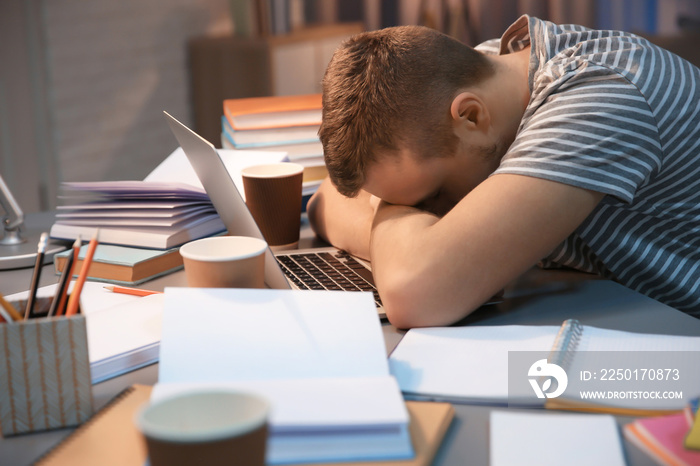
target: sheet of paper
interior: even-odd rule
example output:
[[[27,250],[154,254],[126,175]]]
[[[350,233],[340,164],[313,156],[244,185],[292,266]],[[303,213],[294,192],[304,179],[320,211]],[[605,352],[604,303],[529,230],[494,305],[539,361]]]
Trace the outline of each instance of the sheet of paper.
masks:
[[[136,299],[94,312],[87,316],[86,320],[89,354],[89,358],[91,363],[131,352],[138,349],[156,344],[160,341],[163,309],[163,294],[156,294],[144,297],[136,297]]]
[[[506,402],[508,397],[508,351],[549,351],[559,330],[558,326],[471,326],[412,329],[406,334],[389,358],[391,373],[396,377],[403,392],[443,399],[491,402],[495,401]]]
[[[241,171],[244,167],[260,164],[274,163],[288,160],[285,152],[253,151],[244,151],[217,149],[220,157],[244,200],[245,198]],[[203,189],[200,181],[181,147],[178,147],[146,177],[143,181],[156,181],[179,182]]]
[[[556,466],[560,465],[575,466],[606,465],[611,466],[625,466],[620,436],[615,420],[612,416],[597,414],[565,414],[557,413],[492,411],[490,415],[490,466]]]
[[[179,182],[179,180],[153,180],[149,183],[133,180],[125,180],[123,181],[72,182],[66,182],[62,183],[63,188],[76,193],[90,193],[103,194],[115,197],[119,196],[130,197],[128,196],[149,197],[157,198],[160,197],[169,197],[176,196],[188,198],[195,198],[206,199],[206,194],[202,187],[194,187],[188,184]]]
[[[177,288],[166,288],[159,372],[159,381],[164,383],[183,382],[212,382],[319,377],[368,377],[389,375],[381,327],[371,293],[332,291],[314,291]]]

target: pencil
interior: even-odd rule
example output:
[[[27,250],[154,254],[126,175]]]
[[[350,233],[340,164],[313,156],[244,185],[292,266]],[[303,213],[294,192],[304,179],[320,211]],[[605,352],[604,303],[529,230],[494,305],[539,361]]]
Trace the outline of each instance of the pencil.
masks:
[[[68,286],[73,272],[73,265],[77,259],[80,247],[80,239],[78,237],[68,255],[56,289],[55,294],[48,313],[47,317],[51,317],[57,314],[57,310],[61,309],[57,315],[60,315],[65,304]]]
[[[0,305],[14,321],[22,321],[23,317],[16,309],[11,303],[9,303],[0,293]]]
[[[70,285],[70,281],[74,275],[77,263],[79,259],[79,255],[82,244],[82,240],[80,236],[78,236],[73,245],[72,250],[72,254],[73,260],[70,266],[69,273],[65,289],[64,289],[59,301],[58,306],[55,311],[55,315],[59,316],[64,314],[68,298],[68,290]]]
[[[160,294],[163,292],[142,289],[119,286],[115,286],[109,285],[111,286],[104,286],[104,288],[111,292],[118,293],[133,295],[138,296],[146,296],[154,294]]]
[[[98,237],[99,229],[97,229],[92,239],[90,240],[82,266],[80,273],[77,279],[68,301],[65,314],[66,316],[70,316],[76,313],[78,309],[80,296],[84,284],[87,278],[88,274],[98,242]]]
[[[40,237],[37,248],[37,254],[33,273],[28,297],[24,317],[25,320],[31,317],[36,300],[36,295],[43,266],[43,261],[48,240],[48,233],[44,232]]]

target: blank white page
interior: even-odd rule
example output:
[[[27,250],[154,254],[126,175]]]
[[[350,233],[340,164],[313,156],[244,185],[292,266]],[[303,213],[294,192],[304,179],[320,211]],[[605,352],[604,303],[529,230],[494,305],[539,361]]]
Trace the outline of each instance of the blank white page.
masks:
[[[259,164],[275,163],[287,160],[286,153],[273,151],[229,150],[218,149],[217,152],[244,200],[245,200],[241,170],[246,167]],[[204,188],[181,147],[179,147],[172,153],[147,176],[144,181],[181,182],[202,189]]]
[[[614,418],[610,415],[592,414],[566,414],[547,412],[510,412],[497,410],[490,413],[490,466],[497,466],[579,466],[604,465],[608,466],[625,465],[619,432]]]
[[[380,323],[371,293],[335,291],[324,291],[179,288],[166,288],[165,295],[162,340],[160,350],[159,381],[163,383],[182,382],[229,382],[245,380],[326,377],[373,377],[389,375],[387,359]]]
[[[472,326],[468,327],[443,327],[412,329],[405,335],[391,355],[389,361],[391,373],[396,377],[403,392],[440,399],[492,402],[506,402],[508,397],[508,351],[549,351],[559,330],[558,326]]]
[[[86,319],[86,323],[90,362],[92,363],[134,351],[138,349],[157,344],[160,340],[161,334],[161,324],[163,308],[163,294],[155,294],[149,296],[141,297],[89,314]],[[129,366],[127,361],[124,366]]]

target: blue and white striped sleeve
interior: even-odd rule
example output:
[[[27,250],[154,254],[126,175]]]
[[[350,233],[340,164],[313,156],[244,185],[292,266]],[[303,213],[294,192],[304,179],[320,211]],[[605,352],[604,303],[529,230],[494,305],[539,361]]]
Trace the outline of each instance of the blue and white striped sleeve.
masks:
[[[495,174],[504,173],[526,175],[560,182],[611,195],[627,203],[631,203],[638,189],[659,171],[662,163],[662,150],[655,118],[645,98],[634,85],[622,76],[606,67],[582,62],[564,64],[557,70],[544,70],[534,82],[533,99],[529,104],[515,140],[504,157]]]

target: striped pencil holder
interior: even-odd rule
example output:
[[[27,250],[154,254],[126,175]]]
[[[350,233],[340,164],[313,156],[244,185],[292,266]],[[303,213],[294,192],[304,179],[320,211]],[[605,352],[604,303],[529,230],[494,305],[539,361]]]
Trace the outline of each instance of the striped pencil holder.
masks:
[[[78,425],[87,420],[93,413],[91,382],[85,316],[78,314],[68,317],[36,318],[21,322],[0,324],[0,423],[2,433],[6,436]],[[48,308],[51,298],[37,300],[37,309]],[[16,307],[22,309],[20,301]]]

